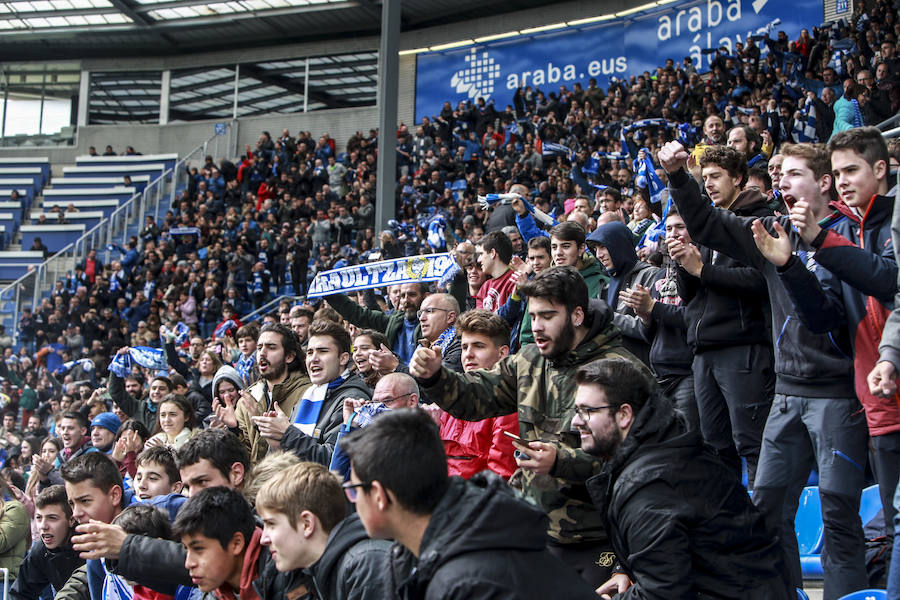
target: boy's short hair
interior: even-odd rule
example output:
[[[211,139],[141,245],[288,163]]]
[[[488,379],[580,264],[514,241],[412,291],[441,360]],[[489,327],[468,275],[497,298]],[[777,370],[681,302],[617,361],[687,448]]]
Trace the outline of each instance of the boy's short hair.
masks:
[[[176,388],[184,386],[187,387],[187,383],[184,377],[177,373],[175,373],[171,375],[170,374],[169,378],[173,386],[173,390]]]
[[[831,168],[830,153],[826,147],[822,144],[800,143],[786,143],[781,146],[779,154],[785,157],[792,157],[804,160],[808,166],[813,172],[815,179],[819,179],[824,175],[831,175]]]
[[[63,412],[60,418],[74,420],[78,422],[80,426],[89,431],[90,429],[90,423],[85,415],[77,411],[70,411]]]
[[[188,440],[176,453],[176,464],[179,469],[198,463],[202,459],[207,459],[227,479],[230,473],[232,465],[237,462],[244,466],[245,472],[249,472],[250,462],[248,453],[244,446],[236,435],[227,430],[221,429],[206,429]]]
[[[52,505],[58,505],[62,507],[63,512],[67,519],[71,519],[73,515],[73,511],[68,501],[66,490],[64,485],[53,485],[40,492],[35,498],[34,503],[36,509],[43,509]]]
[[[485,235],[482,241],[483,252],[487,253],[494,249],[497,253],[497,256],[503,264],[509,264],[512,258],[513,252],[513,248],[512,243],[507,235],[501,231],[494,231]]]
[[[137,457],[135,462],[136,466],[140,467],[150,463],[155,463],[163,467],[165,473],[169,480],[170,485],[181,481],[180,472],[176,464],[175,454],[173,450],[166,446],[151,446],[143,450]]]
[[[310,338],[314,336],[327,336],[333,339],[337,347],[339,354],[351,352],[351,341],[349,333],[340,325],[330,320],[318,318],[311,323],[308,334]]]
[[[65,482],[75,484],[90,481],[93,486],[106,493],[114,486],[118,486],[123,489],[123,481],[117,465],[105,453],[91,452],[72,459],[61,467],[60,474]]]
[[[545,236],[541,235],[531,238],[528,242],[527,247],[530,249],[544,249],[549,257],[552,251],[550,239]]]
[[[112,523],[121,527],[126,533],[168,540],[172,539],[172,531],[167,514],[150,504],[135,504],[126,508],[114,519]]]
[[[242,492],[252,506],[256,504],[256,498],[260,488],[264,485],[278,473],[287,469],[301,462],[300,458],[292,452],[276,451],[270,450],[261,461],[254,465],[249,477],[249,482],[243,486]]]
[[[296,529],[301,513],[308,510],[317,516],[326,532],[330,532],[336,526],[346,517],[346,503],[341,485],[335,476],[324,465],[310,462],[302,462],[281,471],[262,486],[256,497],[257,510],[265,510],[285,514],[292,528]]]
[[[586,239],[586,232],[582,225],[573,221],[565,221],[554,226],[550,231],[550,237],[555,238],[561,241],[570,241],[575,242],[579,246],[585,245]]]
[[[363,490],[367,492],[374,481],[378,481],[395,496],[400,505],[411,512],[422,515],[430,514],[443,497],[449,484],[446,456],[437,425],[427,413],[420,409],[398,409],[384,412],[368,426],[342,438],[342,447],[350,460],[353,471],[363,484]]]
[[[720,145],[708,146],[701,156],[699,162],[702,169],[708,166],[718,166],[727,172],[730,177],[740,177],[739,187],[742,188],[746,182],[748,169],[745,156],[738,151],[729,147]]]
[[[198,533],[207,538],[217,540],[225,549],[236,533],[243,534],[245,547],[251,540],[255,527],[255,522],[252,508],[243,495],[234,490],[221,486],[204,489],[189,498],[179,511],[172,528],[174,535],[178,538]]]
[[[258,339],[259,331],[258,327],[254,324],[248,324],[240,327],[237,331],[235,335],[235,339],[239,340],[242,338],[252,338],[254,342]]]
[[[167,387],[170,393],[174,390],[174,384],[172,380],[167,376],[162,375],[158,375],[153,377],[150,382],[151,384],[156,381],[160,381],[164,383]]]
[[[889,169],[890,159],[887,145],[880,130],[875,127],[858,127],[837,133],[828,141],[827,150],[829,155],[838,150],[850,150],[862,156],[870,166],[874,167],[875,163],[879,161],[884,161]]]
[[[462,314],[456,322],[456,328],[460,335],[469,334],[483,335],[489,338],[498,348],[505,345],[509,346],[510,327],[504,318],[490,311],[482,309],[473,309]]]

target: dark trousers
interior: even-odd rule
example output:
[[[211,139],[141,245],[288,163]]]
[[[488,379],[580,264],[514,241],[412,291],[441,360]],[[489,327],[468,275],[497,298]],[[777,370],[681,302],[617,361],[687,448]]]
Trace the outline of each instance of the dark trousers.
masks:
[[[773,353],[771,347],[760,345],[743,345],[696,353],[693,365],[694,386],[699,414],[700,429],[705,441],[719,452],[726,464],[733,468],[740,478],[742,468],[740,458],[745,458],[748,469],[748,488],[753,489],[762,441],[763,431],[774,393]]]
[[[884,513],[884,520],[888,536],[893,537],[893,525],[896,512],[893,501],[894,495],[900,476],[900,432],[895,432],[882,435],[870,437],[871,444],[870,457],[872,466],[878,485]]]
[[[800,494],[813,467],[818,468],[820,494],[825,538],[822,553],[822,563],[824,574],[824,600],[834,600],[869,586],[865,563],[865,544],[859,512],[860,498],[863,485],[868,433],[861,405],[856,398],[811,398],[776,394],[765,427],[753,498],[755,504],[765,516],[768,527],[779,536],[786,555],[792,582],[795,587],[803,587],[797,539],[793,528]]]
[[[670,401],[678,414],[683,418],[688,430],[695,431],[699,429],[700,423],[694,389],[693,375],[672,375],[658,379],[659,388],[663,396]]]
[[[562,544],[549,538],[547,548],[549,552],[576,570],[580,576],[596,589],[611,578],[617,560],[610,542],[587,542],[568,544]]]

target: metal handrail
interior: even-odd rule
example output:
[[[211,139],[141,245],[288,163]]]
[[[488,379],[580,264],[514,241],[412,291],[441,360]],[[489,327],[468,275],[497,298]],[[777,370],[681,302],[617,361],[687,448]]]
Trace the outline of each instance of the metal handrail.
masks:
[[[900,113],[899,113],[891,117],[876,125],[875,126],[876,128],[881,129],[895,124],[896,123],[900,122]]]
[[[241,322],[246,324],[259,318],[261,314],[268,311],[273,305],[278,303],[284,299],[291,299],[296,302],[298,300],[302,302],[305,298],[305,296],[296,296],[288,294],[285,294],[278,296],[257,309],[240,318]]]

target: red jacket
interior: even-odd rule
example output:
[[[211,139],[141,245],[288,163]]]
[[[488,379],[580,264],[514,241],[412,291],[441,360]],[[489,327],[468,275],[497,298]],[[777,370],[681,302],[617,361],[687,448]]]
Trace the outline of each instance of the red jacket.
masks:
[[[518,435],[519,431],[518,415],[514,413],[509,415],[475,421],[463,421],[443,412],[441,419],[440,433],[448,459],[448,471],[451,476],[460,476],[466,479],[483,470],[490,470],[508,479],[517,468],[513,454],[515,449],[510,438],[502,434],[505,430]]]

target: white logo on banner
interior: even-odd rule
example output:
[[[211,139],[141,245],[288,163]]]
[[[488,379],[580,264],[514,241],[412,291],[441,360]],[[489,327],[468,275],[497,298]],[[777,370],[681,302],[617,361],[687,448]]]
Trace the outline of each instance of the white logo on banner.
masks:
[[[457,93],[464,93],[471,99],[479,97],[489,100],[494,90],[494,83],[500,75],[500,67],[493,58],[488,55],[487,51],[480,52],[476,49],[472,49],[465,59],[467,67],[455,73],[451,79],[451,86],[455,88]]]

